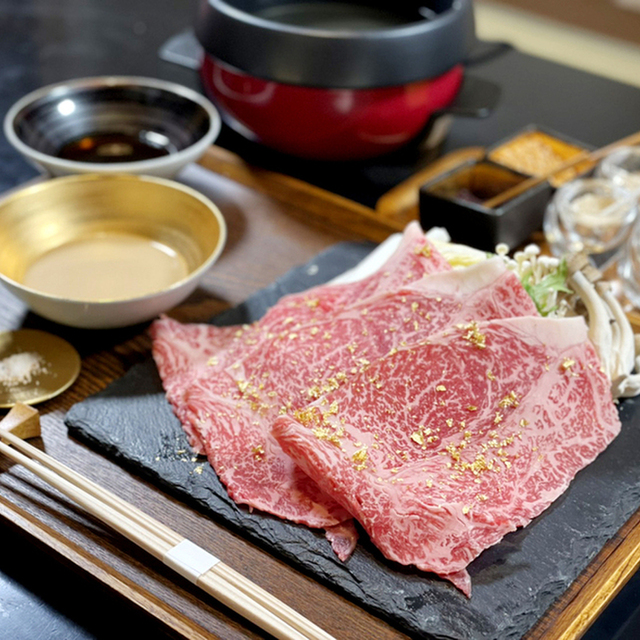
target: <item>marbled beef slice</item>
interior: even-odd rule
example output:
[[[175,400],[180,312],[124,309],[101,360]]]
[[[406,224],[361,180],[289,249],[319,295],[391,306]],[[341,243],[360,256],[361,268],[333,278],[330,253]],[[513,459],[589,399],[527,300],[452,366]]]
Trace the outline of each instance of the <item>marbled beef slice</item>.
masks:
[[[565,490],[576,473],[594,459],[618,433],[621,424],[609,390],[609,381],[602,372],[582,318],[560,319],[526,317],[460,324],[420,342],[402,347],[373,363],[343,386],[291,415],[279,416],[272,431],[284,449],[324,490],[358,519],[379,549],[391,560],[445,576],[463,571],[482,550],[498,542],[507,533],[530,522]]]
[[[242,391],[224,368],[245,350],[252,348],[263,338],[293,322],[310,321],[341,309],[357,300],[359,296],[379,293],[436,271],[451,268],[425,237],[415,222],[407,227],[399,247],[382,268],[372,275],[355,283],[317,287],[304,293],[284,298],[259,321],[250,326],[219,329],[205,325],[180,326],[166,318],[157,321],[152,328],[154,354],[168,398],[194,446],[204,448],[212,465],[234,500],[296,522],[326,529],[338,556],[345,558],[348,545],[353,550],[356,534],[348,513],[319,489],[284,453],[270,434],[271,419],[264,421],[265,409],[254,401],[244,402]]]

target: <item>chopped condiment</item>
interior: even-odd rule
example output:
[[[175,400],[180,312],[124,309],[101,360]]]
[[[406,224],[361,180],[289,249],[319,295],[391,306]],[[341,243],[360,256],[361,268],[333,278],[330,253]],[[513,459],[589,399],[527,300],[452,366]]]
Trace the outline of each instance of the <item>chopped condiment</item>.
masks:
[[[584,151],[585,149],[539,130],[533,130],[521,133],[489,153],[489,158],[495,162],[527,175],[538,177],[544,176],[558,169]],[[584,162],[574,168],[563,171],[556,186],[574,177],[580,172],[586,169]]]

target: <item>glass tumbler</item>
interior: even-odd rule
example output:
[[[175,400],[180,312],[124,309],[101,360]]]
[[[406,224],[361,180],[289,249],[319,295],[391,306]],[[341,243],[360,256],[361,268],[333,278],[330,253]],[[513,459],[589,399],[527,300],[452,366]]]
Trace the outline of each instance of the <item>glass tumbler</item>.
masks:
[[[640,225],[635,225],[629,238],[622,251],[617,264],[617,270],[624,294],[628,301],[636,308],[640,308]]]
[[[555,194],[546,211],[543,226],[547,241],[553,254],[559,256],[568,253],[584,252],[591,256],[597,267],[605,268],[615,259],[626,240],[638,213],[638,199],[630,192],[605,178],[586,178],[573,181],[562,186]]]
[[[632,147],[620,147],[604,158],[599,165],[597,169],[597,176],[611,180],[614,184],[640,195],[640,146]]]

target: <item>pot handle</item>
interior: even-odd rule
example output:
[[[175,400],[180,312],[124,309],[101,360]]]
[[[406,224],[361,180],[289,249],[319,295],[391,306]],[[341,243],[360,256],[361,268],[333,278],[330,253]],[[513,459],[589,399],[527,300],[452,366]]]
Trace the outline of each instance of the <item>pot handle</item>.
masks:
[[[482,118],[487,117],[495,108],[499,100],[501,92],[500,86],[490,81],[482,79],[472,75],[465,74],[462,87],[453,101],[446,107],[438,111],[437,115],[451,114],[456,116]],[[513,46],[505,41],[488,42],[478,41],[477,45],[464,63],[465,68],[471,67],[488,62],[513,50]]]
[[[472,51],[469,57],[464,62],[465,67],[469,67],[488,62],[503,55],[515,49],[510,43],[502,41],[477,41],[475,48]]]
[[[466,117],[484,118],[490,115],[495,108],[499,100],[501,93],[501,89],[499,85],[493,82],[471,75],[465,74],[462,86],[460,90],[452,102],[444,108],[438,111],[434,116],[440,116],[445,114]]]

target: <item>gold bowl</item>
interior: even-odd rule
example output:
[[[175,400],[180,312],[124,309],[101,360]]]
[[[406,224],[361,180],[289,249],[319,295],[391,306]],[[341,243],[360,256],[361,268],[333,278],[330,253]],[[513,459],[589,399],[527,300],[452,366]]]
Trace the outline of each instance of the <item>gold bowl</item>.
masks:
[[[0,202],[0,280],[15,295],[41,316],[65,325],[84,328],[115,328],[147,321],[179,304],[194,290],[202,277],[220,255],[226,239],[226,224],[217,206],[196,191],[173,181],[149,176],[88,174],[57,178],[21,189]]]

